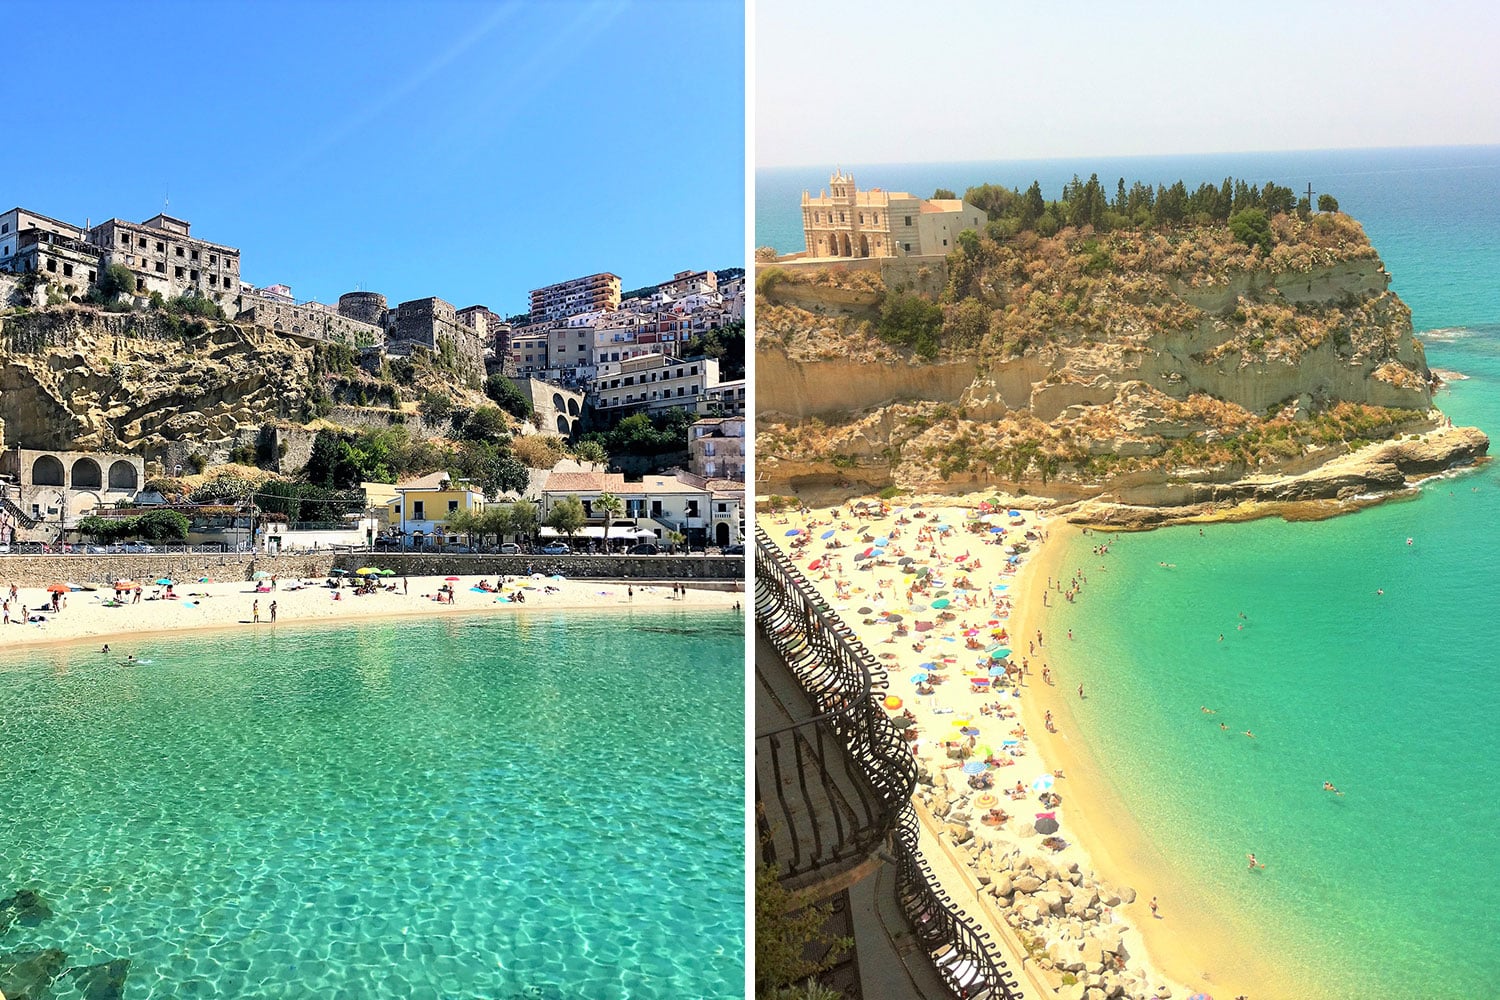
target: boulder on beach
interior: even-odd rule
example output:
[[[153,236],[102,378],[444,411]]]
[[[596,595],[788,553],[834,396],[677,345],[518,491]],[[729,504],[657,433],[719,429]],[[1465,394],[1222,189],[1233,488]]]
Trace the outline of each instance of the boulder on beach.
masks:
[[[1021,893],[1030,894],[1035,892],[1043,886],[1043,881],[1035,875],[1028,872],[1021,875],[1013,880],[1013,884],[1016,891]]]

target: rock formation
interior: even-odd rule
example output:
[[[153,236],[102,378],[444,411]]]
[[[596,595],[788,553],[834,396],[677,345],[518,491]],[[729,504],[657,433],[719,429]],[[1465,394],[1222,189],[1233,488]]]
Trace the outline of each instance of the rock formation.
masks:
[[[1344,499],[1405,488],[1415,478],[1484,456],[1489,442],[1479,431],[1453,429],[1431,405],[1434,383],[1405,306],[1389,288],[1389,277],[1358,224],[1342,215],[1319,215],[1306,222],[1278,215],[1271,254],[1241,246],[1222,228],[1106,233],[1067,229],[1050,240],[1030,234],[953,253],[937,332],[915,340],[870,289],[871,274],[850,275],[845,289],[837,270],[785,274],[763,284],[757,314],[757,463],[772,492],[824,486],[946,490],[1000,487],[1059,500],[1157,507]],[[1401,443],[1360,453],[1371,442]]]

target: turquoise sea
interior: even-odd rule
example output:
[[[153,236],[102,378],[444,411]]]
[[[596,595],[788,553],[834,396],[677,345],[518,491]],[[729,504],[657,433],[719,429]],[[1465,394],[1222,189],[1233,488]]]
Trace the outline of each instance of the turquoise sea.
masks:
[[[1500,723],[1500,472],[1489,466],[1430,482],[1418,498],[1319,523],[1257,522],[1116,536],[1109,556],[1091,555],[1099,536],[1079,539],[1066,561],[1089,578],[1079,602],[1051,618],[1054,644],[1060,625],[1075,629],[1065,656],[1091,696],[1068,719],[1108,768],[1108,781],[1160,851],[1232,921],[1236,947],[1307,972],[1296,996],[1350,1000],[1375,997],[1488,998],[1500,989]],[[1500,148],[1347,151],[1034,163],[853,167],[860,184],[930,193],[989,180],[1024,186],[1037,177],[1050,198],[1073,173],[1167,182],[1217,180],[1230,175],[1329,192],[1366,227],[1426,345],[1430,365],[1468,375],[1436,399],[1454,421],[1500,437]],[[826,184],[826,168],[759,175],[757,243],[800,250],[799,191]],[[1268,868],[1250,876],[1244,856],[1253,851]],[[1345,794],[1323,792],[1325,779]]]
[[[115,642],[111,656],[91,647],[42,650],[0,661],[0,899],[23,887],[39,890],[52,915],[13,922],[0,911],[0,991],[21,992],[6,970],[17,954],[59,948],[72,968],[128,958],[127,997],[468,998],[535,1000],[743,996],[744,971],[744,621],[738,613],[538,614],[288,628]],[[83,975],[72,972],[53,985],[53,1000],[83,997]],[[122,665],[124,651],[150,662]]]

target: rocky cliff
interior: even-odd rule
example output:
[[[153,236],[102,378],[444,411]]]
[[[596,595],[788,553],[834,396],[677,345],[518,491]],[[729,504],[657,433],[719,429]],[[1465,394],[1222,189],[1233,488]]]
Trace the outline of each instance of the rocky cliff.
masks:
[[[843,289],[838,271],[788,271],[760,284],[757,319],[757,469],[772,491],[842,483],[928,490],[1008,487],[1065,499],[1102,498],[1158,506],[1279,498],[1290,489],[1299,499],[1344,497],[1396,488],[1418,474],[1484,456],[1488,443],[1483,433],[1453,431],[1432,407],[1433,379],[1411,325],[1409,310],[1389,288],[1390,278],[1357,222],[1332,213],[1307,220],[1278,216],[1271,252],[1240,245],[1223,227],[1106,234],[1068,229],[1049,239],[1026,233],[1002,246],[987,239],[950,255],[948,289],[935,305],[895,289],[873,290],[868,272],[850,276]],[[1422,461],[1374,460],[1330,478],[1314,472],[1372,443],[1421,438]]]

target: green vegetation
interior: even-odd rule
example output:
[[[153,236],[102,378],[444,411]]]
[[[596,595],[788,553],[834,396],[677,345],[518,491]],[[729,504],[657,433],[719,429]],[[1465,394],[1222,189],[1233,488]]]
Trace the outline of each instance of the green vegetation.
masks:
[[[802,905],[803,900],[781,887],[774,865],[764,864],[757,868],[755,894],[755,973],[757,998],[778,996],[787,988],[811,979],[821,972],[834,966],[854,946],[850,938],[826,939],[824,928],[832,914],[831,904]]]
[[[501,409],[519,419],[527,420],[531,418],[533,410],[531,402],[511,380],[501,373],[488,376],[484,384],[484,392]]]
[[[569,496],[554,504],[553,508],[546,521],[546,525],[563,534],[571,540],[575,533],[586,524],[587,516],[581,501],[575,496]]]
[[[610,455],[662,456],[687,450],[687,428],[697,417],[683,409],[670,409],[657,414],[634,413],[626,417],[607,431],[591,431],[584,435],[580,448],[591,442],[597,443]]]
[[[1250,247],[1259,247],[1264,255],[1269,256],[1272,249],[1272,236],[1269,218],[1263,210],[1256,208],[1250,208],[1236,213],[1229,218],[1228,224],[1235,237]]]
[[[932,358],[937,354],[944,316],[940,307],[919,295],[893,290],[883,299],[877,332],[881,339],[889,343],[910,347],[919,357]]]
[[[142,515],[114,518],[92,516],[81,518],[74,528],[82,534],[106,542],[138,537],[151,541],[179,541],[187,538],[190,522],[187,516],[172,510],[155,510]]]
[[[1317,209],[1320,212],[1331,212],[1335,213],[1339,211],[1339,204],[1337,200],[1334,196],[1325,193],[1318,196]]]
[[[331,489],[350,489],[365,481],[391,483],[403,476],[420,475],[444,469],[457,478],[466,478],[487,494],[522,491],[530,484],[526,467],[511,449],[489,441],[465,441],[456,445],[430,440],[413,440],[404,426],[357,432],[319,431],[302,475],[308,483]]]
[[[731,381],[745,378],[745,355],[746,347],[745,326],[743,321],[736,321],[720,329],[707,331],[684,342],[682,349],[682,357],[694,357],[701,356],[718,361],[720,365],[720,377],[722,381]]]

